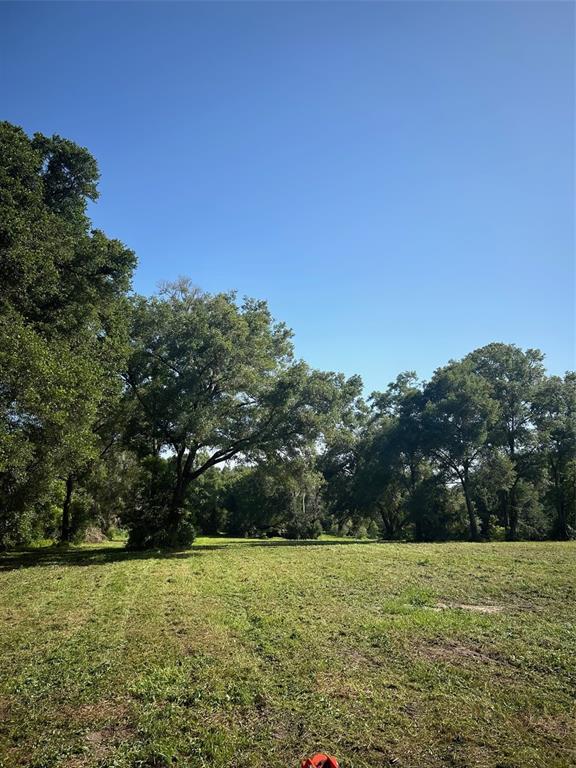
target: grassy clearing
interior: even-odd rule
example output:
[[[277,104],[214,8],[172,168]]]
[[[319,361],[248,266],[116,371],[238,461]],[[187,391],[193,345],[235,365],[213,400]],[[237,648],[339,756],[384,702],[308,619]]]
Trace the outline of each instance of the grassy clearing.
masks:
[[[114,546],[16,554],[0,559],[0,763],[1,767],[184,766],[294,768],[305,754],[324,748],[338,755],[344,767],[399,766],[559,767],[576,765],[576,722],[574,704],[576,676],[576,545],[555,543],[411,545],[344,543],[235,542],[202,539],[187,553],[134,555]]]

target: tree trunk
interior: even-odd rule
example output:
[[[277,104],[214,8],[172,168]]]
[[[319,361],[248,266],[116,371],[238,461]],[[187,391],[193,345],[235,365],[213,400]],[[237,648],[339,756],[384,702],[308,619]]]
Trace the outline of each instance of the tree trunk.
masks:
[[[516,466],[515,449],[515,441],[513,435],[509,439],[509,452],[510,458],[513,464],[516,478],[514,484],[507,494],[507,516],[508,524],[507,539],[514,542],[517,538],[518,518],[518,511],[516,503],[516,484],[519,478]]]
[[[70,513],[70,508],[74,486],[74,479],[72,475],[68,475],[66,482],[66,494],[64,499],[61,529],[61,542],[69,544],[71,536]]]
[[[391,506],[390,508],[380,505],[380,514],[382,519],[385,539],[391,540],[395,539],[400,530],[400,524],[398,510]]]
[[[175,529],[180,521],[183,513],[184,499],[186,489],[180,481],[175,488],[172,497],[168,513],[167,520],[168,527],[171,529]]]
[[[555,462],[551,461],[551,465],[554,481],[554,490],[556,511],[555,532],[557,537],[562,540],[569,540],[568,521],[566,511],[565,499],[558,466]]]
[[[476,497],[476,503],[478,510],[478,515],[480,519],[480,530],[483,538],[488,540],[490,537],[490,509],[486,501],[487,500],[478,494]]]
[[[178,525],[182,516],[186,492],[192,476],[192,467],[196,452],[190,449],[184,461],[185,446],[177,454],[176,471],[176,481],[171,500],[167,521],[169,529],[175,529]]]
[[[465,498],[466,507],[468,515],[470,540],[475,541],[479,541],[479,535],[477,521],[469,491],[468,471],[468,467],[464,467],[464,471],[460,478]]]
[[[569,540],[570,536],[569,535],[568,524],[564,502],[562,497],[558,502],[557,519],[557,534],[559,539],[565,541]]]
[[[514,484],[508,494],[508,531],[507,538],[511,541],[516,541],[518,534],[518,526],[519,518],[516,500],[516,490]]]

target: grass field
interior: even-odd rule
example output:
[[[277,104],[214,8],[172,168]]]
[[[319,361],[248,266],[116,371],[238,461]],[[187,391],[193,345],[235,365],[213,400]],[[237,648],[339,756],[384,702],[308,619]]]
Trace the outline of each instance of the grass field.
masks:
[[[547,768],[576,765],[576,545],[552,543],[415,545],[366,543],[200,540],[186,553],[134,555],[114,546],[18,553],[0,558],[0,763],[1,767],[184,766],[295,768],[302,757],[322,748],[337,754],[344,768],[465,766]]]

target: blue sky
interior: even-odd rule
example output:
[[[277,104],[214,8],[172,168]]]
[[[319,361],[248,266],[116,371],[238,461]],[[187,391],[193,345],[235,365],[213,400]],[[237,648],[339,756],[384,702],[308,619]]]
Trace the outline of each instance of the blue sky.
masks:
[[[101,199],[90,209],[94,224],[133,248],[140,259],[134,286],[139,292],[152,293],[160,280],[186,275],[209,292],[230,289],[268,300],[275,316],[294,328],[297,354],[319,368],[362,374],[367,390],[381,389],[402,370],[415,369],[425,378],[438,366],[492,340],[542,348],[552,373],[575,367],[574,84],[574,5],[548,2],[223,3],[0,3],[0,117],[23,126],[29,132],[58,133],[88,147],[99,161]]]

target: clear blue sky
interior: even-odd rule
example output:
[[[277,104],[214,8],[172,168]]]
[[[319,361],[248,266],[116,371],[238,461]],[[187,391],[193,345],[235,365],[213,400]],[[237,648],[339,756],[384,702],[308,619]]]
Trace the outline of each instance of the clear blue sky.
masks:
[[[207,291],[237,288],[240,293],[268,299],[274,314],[294,328],[297,353],[316,367],[362,374],[368,391],[383,388],[400,370],[415,369],[425,378],[438,366],[492,340],[541,347],[554,374],[575,367],[574,86],[574,5],[549,2],[222,3],[0,3],[1,117],[34,132],[58,133],[88,147],[98,159],[102,175],[100,201],[90,210],[95,224],[135,249],[139,258],[135,289],[150,294],[160,280],[186,274]]]

